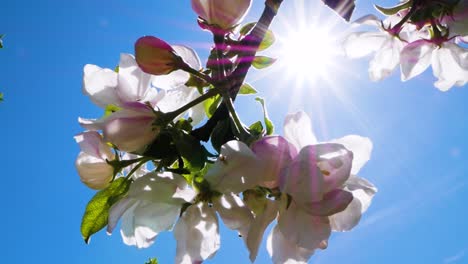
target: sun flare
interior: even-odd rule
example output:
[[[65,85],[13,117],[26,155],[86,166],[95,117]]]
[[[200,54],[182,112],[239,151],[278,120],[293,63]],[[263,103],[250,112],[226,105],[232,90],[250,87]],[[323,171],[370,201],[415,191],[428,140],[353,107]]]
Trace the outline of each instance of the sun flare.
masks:
[[[326,27],[322,28],[312,25],[305,28],[294,29],[287,33],[285,38],[281,39],[281,47],[280,62],[286,73],[289,78],[294,78],[301,82],[313,83],[321,79],[328,80],[331,76],[331,72],[335,66],[336,58],[339,54],[340,48],[330,29]]]

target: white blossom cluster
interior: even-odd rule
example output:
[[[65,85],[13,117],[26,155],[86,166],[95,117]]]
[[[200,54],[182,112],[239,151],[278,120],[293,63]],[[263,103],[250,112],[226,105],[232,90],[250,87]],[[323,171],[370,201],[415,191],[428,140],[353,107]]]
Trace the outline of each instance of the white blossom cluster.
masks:
[[[401,80],[406,81],[424,72],[430,65],[437,80],[434,85],[442,91],[447,91],[453,86],[462,86],[468,83],[468,51],[465,47],[468,40],[468,0],[430,0],[426,1],[414,0],[402,1],[398,6],[386,9],[379,7],[378,9],[388,16],[382,21],[372,15],[365,16],[355,21],[355,25],[365,25],[377,28],[377,31],[365,31],[351,33],[345,40],[343,44],[346,55],[351,58],[358,58],[374,53],[374,56],[369,65],[369,76],[372,81],[379,81],[387,77],[399,66],[401,71]]]
[[[99,119],[78,118],[80,125],[88,130],[74,137],[81,149],[76,161],[76,167],[82,182],[92,189],[100,190],[87,206],[82,225],[82,233],[86,242],[93,233],[106,226],[109,234],[113,233],[120,222],[120,233],[125,244],[145,249],[153,244],[158,234],[164,231],[172,231],[177,242],[175,263],[200,263],[214,256],[220,247],[219,219],[229,228],[237,232],[248,249],[251,262],[255,260],[266,229],[273,222],[275,226],[267,238],[267,250],[274,263],[306,263],[317,249],[326,249],[332,232],[349,231],[359,223],[362,215],[368,208],[377,190],[373,184],[357,175],[359,171],[370,158],[372,147],[370,139],[354,135],[319,143],[311,129],[311,120],[303,111],[286,115],[284,123],[284,136],[260,134],[251,135],[245,139],[240,128],[234,129],[234,138],[224,141],[214,159],[202,158],[201,166],[193,165],[197,162],[196,150],[204,149],[190,132],[192,127],[206,119],[206,111],[198,100],[210,98],[218,91],[217,82],[201,84],[201,90],[190,85],[196,75],[208,83],[215,77],[206,75],[197,54],[190,48],[183,46],[172,46],[154,37],[142,37],[135,43],[135,55],[121,54],[119,66],[114,70],[92,65],[84,66],[83,92],[106,113]],[[192,6],[204,28],[211,30],[215,35],[228,33],[241,21],[251,4],[251,0],[210,1],[204,0],[192,0]],[[230,115],[235,123],[235,110],[230,108]],[[153,150],[167,143],[167,149]],[[236,63],[232,63],[230,72],[235,72]],[[161,136],[167,132],[170,140]],[[227,105],[231,101],[222,98]],[[180,125],[189,123],[190,128]]]

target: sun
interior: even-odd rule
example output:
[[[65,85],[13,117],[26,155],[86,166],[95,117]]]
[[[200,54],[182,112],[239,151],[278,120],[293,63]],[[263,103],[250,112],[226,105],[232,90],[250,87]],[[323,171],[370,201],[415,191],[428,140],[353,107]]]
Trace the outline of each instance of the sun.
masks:
[[[331,30],[327,27],[310,24],[306,27],[290,30],[280,41],[281,49],[279,58],[279,62],[285,71],[288,78],[294,78],[300,82],[313,83],[322,80],[326,81],[332,78],[333,70],[337,65],[337,58],[340,54],[341,50],[336,38],[334,38]]]

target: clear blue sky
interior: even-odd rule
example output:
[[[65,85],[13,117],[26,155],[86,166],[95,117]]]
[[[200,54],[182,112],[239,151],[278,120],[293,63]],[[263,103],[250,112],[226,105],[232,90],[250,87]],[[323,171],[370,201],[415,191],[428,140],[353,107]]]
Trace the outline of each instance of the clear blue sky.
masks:
[[[142,263],[150,257],[157,256],[161,263],[172,263],[175,255],[175,244],[171,233],[163,233],[150,249],[140,250],[124,245],[118,232],[109,238],[104,231],[93,237],[89,246],[83,242],[79,230],[82,212],[93,192],[80,183],[74,164],[79,149],[73,139],[74,135],[82,131],[77,122],[77,117],[96,117],[102,114],[81,92],[82,67],[88,63],[110,68],[116,67],[121,52],[133,52],[133,42],[142,35],[155,35],[171,43],[192,45],[204,61],[209,47],[210,35],[199,30],[188,1],[143,0],[139,1],[105,0],[59,1],[55,0],[35,1],[16,0],[2,3],[0,19],[0,33],[6,34],[4,41],[5,48],[0,51],[0,89],[5,95],[5,102],[0,104],[1,138],[0,164],[2,181],[3,207],[0,219],[2,234],[1,263]],[[349,233],[332,235],[329,248],[319,252],[311,259],[311,263],[468,263],[468,229],[466,225],[468,194],[468,136],[467,114],[468,87],[454,88],[444,94],[432,86],[434,79],[430,70],[409,82],[401,83],[397,72],[381,83],[371,83],[367,77],[367,60],[356,61],[342,60],[339,65],[347,70],[333,72],[333,88],[323,82],[304,85],[302,95],[291,103],[295,85],[285,81],[279,69],[251,73],[248,78],[268,102],[270,113],[280,133],[284,116],[289,111],[304,109],[311,115],[319,139],[324,140],[354,134],[370,137],[375,144],[371,159],[359,175],[372,181],[379,189],[372,205],[359,226]],[[222,248],[211,263],[243,263],[247,261],[247,251],[234,232],[222,229]],[[250,98],[241,98],[237,104],[242,118],[248,123],[261,118],[261,108]],[[373,10],[368,1],[358,1],[357,17]],[[255,0],[248,21],[258,17],[264,1]],[[256,263],[270,263],[263,244]],[[292,0],[285,0],[284,12],[291,14]],[[390,5],[393,1],[378,1],[383,5]],[[275,30],[277,37],[283,33]],[[325,10],[322,14],[333,15]],[[278,21],[273,27],[280,28]]]

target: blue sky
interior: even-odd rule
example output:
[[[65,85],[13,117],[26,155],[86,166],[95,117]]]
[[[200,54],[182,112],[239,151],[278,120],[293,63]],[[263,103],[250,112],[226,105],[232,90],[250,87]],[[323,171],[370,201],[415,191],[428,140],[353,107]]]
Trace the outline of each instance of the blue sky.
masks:
[[[5,102],[0,104],[2,150],[0,156],[4,204],[0,219],[3,232],[2,263],[142,263],[150,257],[158,257],[161,263],[172,263],[175,255],[175,243],[170,232],[162,234],[150,249],[140,250],[124,245],[118,233],[109,237],[103,231],[93,237],[89,246],[83,242],[79,230],[82,212],[93,192],[80,183],[74,164],[79,149],[72,137],[83,130],[77,123],[77,117],[96,117],[102,114],[81,91],[83,65],[89,63],[110,68],[116,67],[121,52],[133,53],[133,42],[142,35],[155,35],[171,43],[189,45],[196,49],[204,62],[212,37],[199,29],[188,1],[125,0],[103,1],[30,1],[20,0],[3,2],[0,18],[0,33],[6,34],[4,41],[5,48],[0,51],[0,89],[5,95]],[[310,263],[468,263],[468,231],[466,224],[468,193],[468,126],[466,122],[468,87],[455,87],[444,94],[433,87],[434,78],[430,70],[408,82],[402,83],[397,72],[385,81],[374,83],[367,79],[367,60],[353,61],[339,58],[340,69],[331,69],[333,82],[304,83],[300,93],[291,77],[287,79],[283,69],[277,66],[263,72],[252,71],[247,78],[266,99],[271,116],[280,133],[284,116],[290,111],[305,109],[312,118],[318,138],[323,141],[351,134],[370,137],[375,145],[372,157],[360,174],[374,183],[380,189],[370,208],[357,228],[348,233],[332,235],[329,248],[316,254]],[[210,263],[243,263],[247,261],[247,251],[234,232],[222,229],[222,248]],[[242,97],[237,103],[241,118],[247,123],[261,119],[261,109],[252,97]],[[278,38],[285,35],[281,21],[294,22],[293,1],[286,0],[281,19],[274,22],[273,28]],[[374,11],[368,1],[359,1],[355,18]],[[264,2],[256,0],[246,21],[253,21],[259,14]],[[264,244],[256,263],[269,263]],[[325,18],[334,15],[324,8],[317,11]],[[336,34],[346,27],[343,23],[336,26]],[[391,5],[393,1],[378,1],[383,5]],[[268,52],[274,55],[277,45]]]

